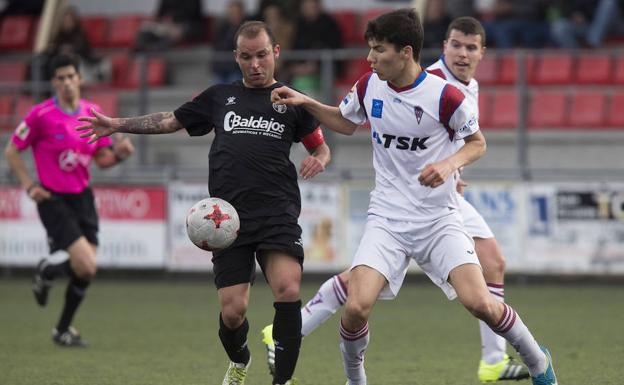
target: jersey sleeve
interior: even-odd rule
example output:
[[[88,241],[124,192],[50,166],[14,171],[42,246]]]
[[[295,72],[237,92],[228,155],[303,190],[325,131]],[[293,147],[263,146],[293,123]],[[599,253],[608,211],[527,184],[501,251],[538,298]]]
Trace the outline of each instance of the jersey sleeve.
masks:
[[[27,115],[19,124],[14,131],[11,138],[12,141],[18,150],[21,151],[29,147],[36,139],[39,133],[38,118],[38,110],[33,107]]]
[[[364,98],[372,72],[368,72],[357,81],[350,91],[343,99],[339,106],[342,116],[346,119],[357,125],[360,125],[365,123],[367,119],[367,114],[364,105]]]
[[[213,128],[211,117],[211,103],[210,103],[213,87],[211,87],[200,94],[191,101],[185,103],[173,112],[175,117],[187,131],[190,136],[200,136],[208,134]]]
[[[440,102],[440,122],[446,127],[449,132],[452,132],[455,140],[462,139],[479,131],[478,116],[478,111],[476,106],[472,103],[467,102],[463,93],[453,85],[447,84],[442,91]]]
[[[301,107],[297,107],[297,123],[296,134],[294,137],[294,142],[301,142],[303,138],[314,132],[319,125],[319,122],[308,111]]]

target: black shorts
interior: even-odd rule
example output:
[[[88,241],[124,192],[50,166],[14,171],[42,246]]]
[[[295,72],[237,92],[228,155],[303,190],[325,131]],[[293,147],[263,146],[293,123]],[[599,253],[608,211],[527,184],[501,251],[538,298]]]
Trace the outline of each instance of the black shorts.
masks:
[[[213,253],[213,271],[215,275],[215,284],[217,289],[243,283],[253,283],[255,278],[256,260],[264,273],[264,260],[261,252],[270,250],[281,251],[292,256],[302,265],[304,257],[304,253],[301,238],[302,231],[296,220],[281,221],[277,224],[276,217],[263,220],[251,220],[241,221],[241,231],[234,244],[223,250]]]
[[[50,253],[60,250],[66,250],[75,241],[83,235],[91,244],[98,245],[98,217],[95,205],[93,193],[90,188],[87,188],[80,193],[75,194],[51,192],[51,198],[42,202],[37,204],[38,212],[41,220],[47,232]]]

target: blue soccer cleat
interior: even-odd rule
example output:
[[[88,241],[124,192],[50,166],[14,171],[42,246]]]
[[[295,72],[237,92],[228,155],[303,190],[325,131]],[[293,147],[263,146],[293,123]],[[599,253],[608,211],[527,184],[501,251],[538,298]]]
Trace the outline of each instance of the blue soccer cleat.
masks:
[[[545,353],[547,360],[547,366],[545,372],[538,375],[539,376],[532,377],[532,385],[557,385],[557,381],[553,366],[552,361],[551,355],[548,349],[540,345],[541,350]]]

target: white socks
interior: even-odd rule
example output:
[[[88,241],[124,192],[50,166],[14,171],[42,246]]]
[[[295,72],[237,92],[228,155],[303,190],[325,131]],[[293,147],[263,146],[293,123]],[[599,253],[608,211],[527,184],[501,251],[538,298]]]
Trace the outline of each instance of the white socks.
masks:
[[[303,336],[307,336],[328,319],[337,311],[337,309],[345,304],[347,297],[347,288],[337,274],[323,283],[312,299],[301,309],[302,321],[302,328],[301,332]]]
[[[343,362],[346,375],[350,385],[366,385],[366,376],[364,368],[364,356],[369,342],[370,336],[367,323],[359,330],[352,332],[347,331],[344,327],[341,319],[340,328],[340,334],[341,340],[340,347],[343,357]]]

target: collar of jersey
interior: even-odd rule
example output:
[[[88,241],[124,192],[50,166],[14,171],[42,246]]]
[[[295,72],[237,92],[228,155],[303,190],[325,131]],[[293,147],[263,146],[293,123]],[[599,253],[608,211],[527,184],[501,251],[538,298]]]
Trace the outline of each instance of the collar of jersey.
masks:
[[[74,116],[79,114],[80,112],[80,100],[78,106],[73,112],[69,112],[64,109],[63,109],[58,100],[57,96],[53,96],[53,100],[56,107],[65,114],[70,116]]]
[[[459,82],[467,86],[469,85],[469,82],[462,80],[455,76],[454,74],[447,65],[444,59],[445,57],[443,53],[440,57],[440,60],[444,66],[447,70],[450,75]]]
[[[400,88],[393,85],[389,82],[387,82],[388,86],[393,90],[400,93],[401,92],[410,90],[417,87],[426,77],[428,73],[424,70],[422,70],[421,73],[412,84]]]

